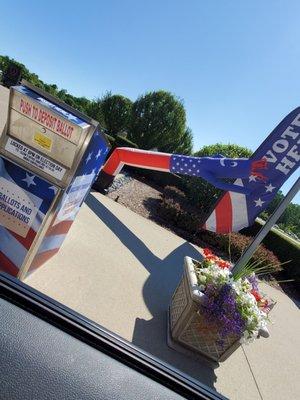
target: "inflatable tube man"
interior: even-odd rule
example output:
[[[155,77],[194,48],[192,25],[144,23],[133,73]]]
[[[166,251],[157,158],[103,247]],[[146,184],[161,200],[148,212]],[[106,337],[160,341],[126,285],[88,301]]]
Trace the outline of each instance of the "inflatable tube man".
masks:
[[[100,173],[98,181],[103,189],[107,188],[125,164],[132,166],[186,175],[201,177],[216,187],[225,191],[216,204],[214,209],[207,219],[203,227],[209,230],[220,233],[226,233],[239,230],[252,224],[257,216],[265,209],[283,184],[296,170],[300,164],[300,155],[298,148],[300,141],[300,107],[288,114],[249,159],[235,158],[228,158],[218,155],[211,157],[195,157],[176,154],[171,154],[127,148],[118,148],[113,151]],[[234,179],[233,184],[222,179]]]

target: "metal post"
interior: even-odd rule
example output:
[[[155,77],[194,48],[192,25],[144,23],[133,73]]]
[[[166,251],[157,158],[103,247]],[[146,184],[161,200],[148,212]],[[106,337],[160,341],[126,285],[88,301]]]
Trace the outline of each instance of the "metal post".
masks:
[[[257,234],[252,242],[246,250],[232,269],[232,272],[236,273],[240,271],[247,262],[249,261],[259,245],[268,233],[272,227],[283,213],[290,202],[300,189],[300,179],[299,177],[287,194],[280,203],[271,216]]]

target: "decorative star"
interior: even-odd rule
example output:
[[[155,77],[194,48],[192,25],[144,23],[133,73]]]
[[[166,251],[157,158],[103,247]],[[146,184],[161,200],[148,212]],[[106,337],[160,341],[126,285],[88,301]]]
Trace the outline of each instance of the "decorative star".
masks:
[[[253,182],[252,181],[256,182],[256,176],[254,175],[250,175],[249,178],[249,182]]]
[[[266,192],[271,192],[272,194],[272,191],[277,187],[272,186],[271,182],[270,184],[265,186],[266,190]]]
[[[50,185],[49,190],[53,190],[54,194],[55,193],[57,192],[57,188],[55,186],[51,186]]]
[[[85,161],[86,164],[91,160],[92,156],[92,152],[88,154],[88,156]]]
[[[21,180],[27,183],[27,187],[30,187],[32,185],[36,185],[36,183],[34,181],[35,175],[30,176],[26,171],[26,178],[25,178]]]
[[[263,203],[265,203],[265,201],[263,201],[259,198],[258,200],[254,200],[255,204],[255,207],[262,207]]]
[[[102,153],[102,150],[100,149],[97,154],[96,157],[97,160],[101,155]]]

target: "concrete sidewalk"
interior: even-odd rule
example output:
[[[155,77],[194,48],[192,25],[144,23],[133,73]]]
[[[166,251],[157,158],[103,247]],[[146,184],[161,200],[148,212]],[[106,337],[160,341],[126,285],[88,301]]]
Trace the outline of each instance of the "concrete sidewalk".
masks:
[[[83,206],[59,254],[25,280],[26,283],[86,316],[188,374],[220,392],[231,399],[295,400],[300,398],[299,366],[300,330],[299,310],[289,298],[279,291],[266,285],[262,289],[278,302],[270,315],[275,324],[270,326],[271,337],[267,339],[260,339],[251,345],[239,348],[229,359],[216,368],[206,361],[196,361],[172,350],[166,346],[166,312],[173,292],[181,276],[184,256],[199,257],[198,249],[181,238],[107,198],[99,194],[91,194]]]

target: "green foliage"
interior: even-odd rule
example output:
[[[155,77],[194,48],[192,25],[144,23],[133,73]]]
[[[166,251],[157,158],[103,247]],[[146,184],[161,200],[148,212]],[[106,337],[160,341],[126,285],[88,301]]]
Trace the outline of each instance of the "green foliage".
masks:
[[[146,149],[158,148],[160,151],[171,152],[176,152],[182,154],[191,154],[192,150],[192,133],[190,129],[186,127],[186,123],[185,110],[183,104],[175,96],[168,92],[163,91],[152,92],[138,98],[133,105],[131,100],[121,95],[113,95],[109,92],[101,99],[96,99],[92,101],[84,97],[76,97],[71,95],[64,89],[60,89],[54,84],[48,84],[39,79],[38,75],[32,73],[22,64],[6,56],[0,56],[0,70],[5,71],[10,62],[15,62],[22,68],[22,77],[34,85],[57,97],[66,103],[98,121],[100,125],[109,135],[114,136],[125,131],[128,133],[128,139],[131,140],[131,147],[135,147],[135,143],[140,147]]]
[[[113,95],[109,91],[102,99],[101,103],[104,120],[107,133],[113,136],[123,131],[128,131],[130,126],[132,106],[131,100],[121,95]]]
[[[114,136],[112,136],[108,134],[106,134],[106,138],[107,138],[111,146],[111,151],[117,147],[126,147],[137,148],[137,145],[128,139],[124,137],[118,135]]]
[[[105,134],[106,137],[110,144],[112,148],[112,149],[116,147],[115,144],[115,137],[113,137],[107,134]]]
[[[118,147],[123,147],[138,148],[137,144],[136,144],[130,140],[128,138],[117,135],[115,137],[115,146]]]
[[[239,233],[223,234],[217,234],[201,229],[203,216],[200,210],[190,205],[183,191],[173,187],[167,186],[163,192],[161,201],[158,210],[159,215],[169,224],[183,230],[189,234],[193,235],[192,239],[196,244],[203,245],[202,241],[220,250],[229,255],[232,260],[236,261],[251,242],[252,238]],[[281,264],[279,260],[273,252],[269,250],[262,244],[257,250],[251,260],[258,268],[264,268],[260,271],[265,272],[270,264],[274,267],[273,270],[277,271],[281,270]]]
[[[195,156],[201,157],[208,156],[212,156],[216,154],[221,154],[225,156],[225,157],[234,158],[248,158],[252,155],[252,151],[244,147],[234,144],[227,143],[229,144],[215,143],[217,144],[203,146],[200,150],[194,153]]]
[[[272,214],[280,203],[281,201],[284,197],[283,193],[279,190],[276,194],[272,201],[270,203],[265,211],[266,212],[268,216]]]
[[[249,245],[252,242],[253,238],[244,235],[239,233],[223,234],[216,234],[212,232],[202,230],[199,234],[199,237],[205,242],[229,255],[228,250],[230,246],[230,256],[234,262],[239,259],[243,252]],[[264,272],[268,268],[269,264],[273,266],[272,270],[277,271],[281,271],[281,263],[277,256],[263,245],[260,245],[257,250],[251,258],[250,263],[259,263],[259,267],[264,268]]]
[[[279,219],[278,222],[279,227],[286,232],[294,234],[300,237],[300,205],[292,203],[290,203],[284,212]],[[284,197],[283,192],[279,191],[269,205],[262,215],[259,216],[266,221],[272,213],[273,213]]]
[[[186,118],[184,106],[175,96],[168,92],[161,90],[162,91],[150,92],[145,95],[140,97],[134,102],[132,110],[132,122],[129,134],[129,138],[135,142],[140,148],[147,149],[157,148],[158,150],[171,153],[176,152],[179,147],[185,153],[189,152],[192,145],[190,142],[191,136],[191,132],[186,130]]]
[[[284,271],[288,277],[300,281],[300,243],[288,237],[282,233],[275,229],[271,229],[271,230],[268,234],[263,241],[264,245],[277,256],[281,263],[289,261],[291,261],[283,267]],[[255,224],[250,227],[243,230],[242,233],[249,236],[255,236],[262,226],[260,222],[255,222]]]
[[[193,148],[193,135],[192,130],[188,127],[187,127],[184,132],[182,136],[176,141],[178,142],[174,142],[174,148],[176,148],[176,152],[179,154],[189,155],[192,154]]]
[[[91,116],[89,113],[89,109],[91,101],[84,97],[76,97],[71,95],[64,89],[60,89],[54,84],[49,84],[45,83],[39,78],[37,74],[31,72],[26,68],[24,64],[20,63],[15,60],[10,58],[7,56],[0,56],[0,70],[6,70],[10,62],[13,62],[20,66],[22,71],[22,78],[34,85],[56,97],[73,107],[86,114]]]
[[[100,126],[105,129],[106,129],[105,121],[102,107],[102,103],[101,99],[98,98],[93,101],[92,100],[88,106],[87,111],[87,112],[89,116],[99,122]]]

